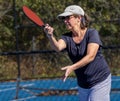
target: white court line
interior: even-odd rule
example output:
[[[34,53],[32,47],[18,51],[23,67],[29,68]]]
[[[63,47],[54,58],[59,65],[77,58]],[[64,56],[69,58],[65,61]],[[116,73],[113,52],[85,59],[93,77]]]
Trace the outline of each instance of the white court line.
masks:
[[[4,92],[10,90],[16,89],[16,87],[11,88],[2,90],[0,90],[0,92]]]
[[[71,87],[70,90],[75,89],[76,89],[77,91],[78,87]]]
[[[36,98],[38,96],[32,96],[30,97],[22,98],[14,100],[9,100],[12,101],[26,101],[28,99]]]
[[[0,92],[2,92],[10,90],[16,89],[16,87],[13,87],[11,88],[0,90]],[[35,85],[33,84],[25,84],[27,85],[23,85],[23,87]]]

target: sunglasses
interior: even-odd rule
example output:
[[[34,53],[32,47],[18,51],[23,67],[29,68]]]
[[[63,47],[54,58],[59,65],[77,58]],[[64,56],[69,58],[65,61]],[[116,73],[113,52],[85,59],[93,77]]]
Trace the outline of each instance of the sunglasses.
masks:
[[[70,16],[61,17],[62,20],[69,20],[75,16],[72,15]]]

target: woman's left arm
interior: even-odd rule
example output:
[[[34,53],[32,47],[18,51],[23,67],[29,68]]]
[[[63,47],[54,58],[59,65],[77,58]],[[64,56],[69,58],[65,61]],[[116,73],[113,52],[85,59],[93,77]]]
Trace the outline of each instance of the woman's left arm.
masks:
[[[63,67],[63,68],[60,69],[62,70],[66,70],[63,80],[65,81],[67,77],[68,77],[71,72],[79,68],[81,68],[89,63],[93,61],[96,56],[97,52],[99,48],[99,44],[95,43],[89,43],[87,47],[87,52],[86,56],[85,56],[80,60],[72,65]]]

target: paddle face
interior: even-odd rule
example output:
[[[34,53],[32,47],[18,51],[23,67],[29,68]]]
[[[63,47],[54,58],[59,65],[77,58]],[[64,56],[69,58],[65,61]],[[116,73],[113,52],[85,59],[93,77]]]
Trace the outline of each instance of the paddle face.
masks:
[[[33,12],[33,11],[26,6],[23,6],[23,11],[28,18],[36,24],[41,27],[44,27],[44,25],[43,21],[39,18],[37,14]]]

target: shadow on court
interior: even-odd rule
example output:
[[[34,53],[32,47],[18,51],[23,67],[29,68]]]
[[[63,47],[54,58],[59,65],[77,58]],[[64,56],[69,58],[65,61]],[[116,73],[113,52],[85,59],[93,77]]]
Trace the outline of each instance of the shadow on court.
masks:
[[[64,82],[59,78],[55,78],[57,79],[49,79],[35,80],[23,81],[21,80],[18,94],[18,98],[16,100],[16,82],[1,82],[0,85],[0,101],[78,101],[77,94],[77,88],[76,79],[74,78],[69,78]],[[112,79],[111,99],[111,101],[120,101],[120,77],[118,76],[113,76]]]

